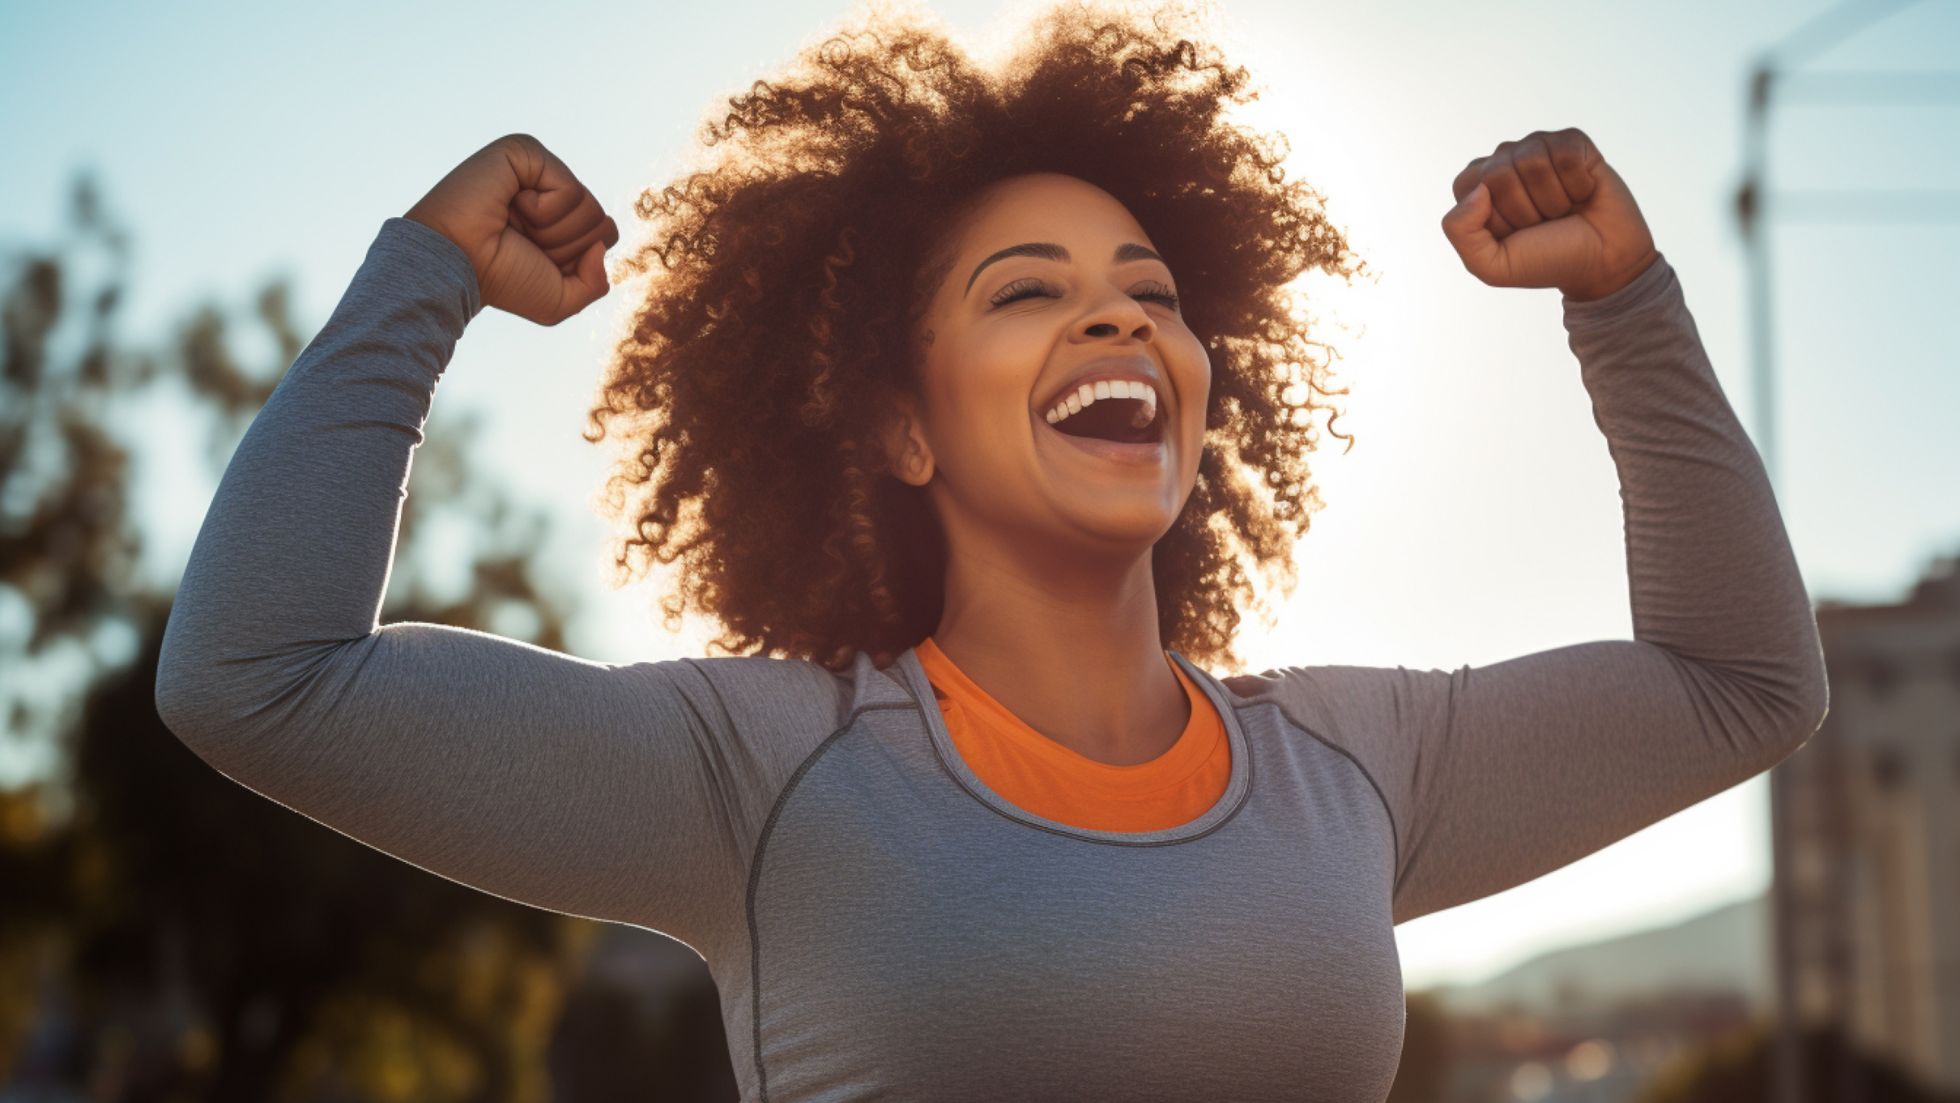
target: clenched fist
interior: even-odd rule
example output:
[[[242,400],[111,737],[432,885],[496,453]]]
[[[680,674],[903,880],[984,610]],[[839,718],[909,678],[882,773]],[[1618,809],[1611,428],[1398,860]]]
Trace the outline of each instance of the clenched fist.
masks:
[[[620,239],[615,221],[603,212],[595,198],[557,157],[529,134],[511,134],[491,142],[453,169],[404,215],[442,233],[466,254],[476,273],[482,302],[549,327],[604,296],[609,289],[603,253]]]
[[[1659,258],[1650,230],[1624,181],[1603,159],[1590,139],[1575,127],[1553,132],[1535,131],[1520,140],[1501,142],[1491,155],[1474,159],[1452,181],[1457,203],[1442,219],[1442,229],[1470,272],[1489,285],[1508,287],[1556,287],[1575,302],[1602,298],[1627,285]]]

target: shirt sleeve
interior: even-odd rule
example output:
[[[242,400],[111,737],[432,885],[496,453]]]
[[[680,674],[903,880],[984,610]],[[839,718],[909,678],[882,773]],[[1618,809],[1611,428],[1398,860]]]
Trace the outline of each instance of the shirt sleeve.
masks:
[[[1671,265],[1662,257],[1620,291],[1596,301],[1564,300],[1564,325],[1620,480],[1634,639],[1585,642],[1455,671],[1347,666],[1287,667],[1238,680],[1242,691],[1274,693],[1300,726],[1351,754],[1381,793],[1396,835],[1393,914],[1397,923],[1497,893],[1553,871],[1766,770],[1799,748],[1821,725],[1829,704],[1823,654],[1813,611],[1764,468],[1718,384]]]
[[[651,927],[695,943],[722,908],[738,902],[751,825],[766,808],[773,763],[756,760],[755,737],[805,703],[813,711],[836,699],[829,673],[805,664],[752,657],[599,663],[479,631],[417,621],[379,625],[412,460],[441,374],[481,299],[472,266],[455,244],[421,222],[387,218],[330,319],[285,374],[232,456],[194,544],[164,635],[154,699],[167,726],[204,760],[234,781],[361,842],[458,883],[550,911]],[[753,725],[730,712],[730,698],[758,710]]]

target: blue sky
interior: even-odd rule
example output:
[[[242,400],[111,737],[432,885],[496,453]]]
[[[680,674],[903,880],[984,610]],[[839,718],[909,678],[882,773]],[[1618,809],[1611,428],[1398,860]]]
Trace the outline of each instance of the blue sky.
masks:
[[[1243,645],[1253,667],[1326,661],[1449,668],[1597,638],[1630,638],[1618,481],[1565,341],[1556,291],[1488,288],[1465,272],[1437,225],[1464,163],[1534,129],[1583,128],[1627,181],[1680,279],[1719,377],[1745,423],[1754,429],[1742,246],[1730,212],[1740,172],[1748,62],[1827,3],[1349,3],[1213,0],[1219,42],[1265,89],[1246,122],[1287,133],[1291,173],[1310,182],[1380,278],[1348,289],[1330,281],[1305,285],[1350,392],[1340,426],[1360,438],[1348,456],[1326,448],[1314,467],[1328,504],[1299,548],[1302,584],[1275,627]],[[153,339],[204,300],[249,314],[250,294],[275,273],[295,276],[297,316],[309,334],[326,318],[384,218],[402,213],[454,164],[499,133],[530,131],[568,162],[635,241],[634,196],[677,173],[707,112],[850,19],[848,3],[777,0],[693,5],[0,5],[0,147],[8,151],[0,245],[44,244],[59,228],[72,173],[93,168],[111,209],[135,231],[134,294],[122,321],[130,341]],[[1960,400],[1960,341],[1943,316],[1960,281],[1957,226],[1916,224],[1775,227],[1780,454],[1779,499],[1813,597],[1894,599],[1933,555],[1960,546],[1960,440],[1949,429]],[[612,298],[550,330],[489,310],[472,322],[439,389],[429,433],[481,412],[487,458],[521,498],[549,506],[557,523],[538,558],[584,603],[571,650],[610,662],[705,653],[705,626],[669,637],[649,610],[659,586],[612,592],[603,585],[606,530],[591,508],[608,456],[578,436],[626,300]],[[1684,916],[1767,885],[1766,784],[1760,777],[1530,885],[1399,928],[1408,984],[1478,977],[1539,950]],[[1773,179],[1780,188],[1960,188],[1956,107],[1787,108],[1771,132]],[[138,493],[149,530],[148,569],[165,585],[176,579],[216,483],[198,468],[197,442],[154,433]],[[1942,69],[1960,47],[1960,6],[1918,3],[1809,61],[1810,70]],[[959,0],[929,10],[983,55],[1040,6]],[[241,335],[240,356],[260,364],[265,355]]]

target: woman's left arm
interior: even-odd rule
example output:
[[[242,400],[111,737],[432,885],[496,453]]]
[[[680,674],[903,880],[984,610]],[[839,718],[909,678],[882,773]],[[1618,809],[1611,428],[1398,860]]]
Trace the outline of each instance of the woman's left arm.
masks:
[[[1470,162],[1452,182],[1459,203],[1443,218],[1443,230],[1471,273],[1493,286],[1561,288],[1564,324],[1621,482],[1635,639],[1655,675],[1672,668],[1705,733],[1735,746],[1796,747],[1820,726],[1829,701],[1816,622],[1763,464],[1719,386],[1672,266],[1661,255],[1628,186],[1581,130],[1570,129],[1535,132]]]
[[[1453,670],[1341,665],[1289,666],[1227,679],[1239,696],[1273,701],[1301,728],[1344,752],[1365,772],[1384,805],[1394,837],[1392,912],[1395,924],[1505,891],[1556,870],[1765,771],[1801,747],[1820,727],[1829,705],[1818,627],[1764,468],[1720,389],[1672,269],[1663,256],[1625,287],[1594,300],[1564,299],[1565,326],[1620,479],[1634,639],[1588,641]]]
[[[1567,334],[1619,476],[1634,640],[1589,642],[1448,673],[1406,673],[1411,718],[1429,716],[1405,747],[1427,761],[1413,763],[1395,900],[1397,922],[1475,899],[1556,869],[1771,768],[1817,732],[1829,707],[1826,671],[1815,617],[1763,464],[1719,387],[1672,268],[1663,257],[1624,288],[1598,300],[1564,299]]]
[[[1768,769],[1801,747],[1821,727],[1830,700],[1816,620],[1764,466],[1720,388],[1671,264],[1657,251],[1623,183],[1578,131],[1509,142],[1463,171],[1444,228],[1472,273],[1497,286],[1561,287],[1567,335],[1619,477],[1634,639],[1592,641],[1451,671],[1341,666],[1283,668],[1237,681],[1241,693],[1272,693],[1305,727],[1352,754],[1379,791],[1396,834],[1393,911],[1397,923],[1511,888],[1579,859]]]

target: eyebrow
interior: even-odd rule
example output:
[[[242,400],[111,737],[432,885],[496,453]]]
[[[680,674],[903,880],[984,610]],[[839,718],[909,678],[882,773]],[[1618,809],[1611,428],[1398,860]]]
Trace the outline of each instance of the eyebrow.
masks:
[[[969,294],[972,286],[981,271],[994,262],[1016,256],[1030,256],[1067,262],[1072,257],[1067,249],[1059,244],[1044,242],[1033,242],[1009,246],[994,253],[979,263],[974,270],[962,295]],[[1148,247],[1135,243],[1125,243],[1118,246],[1112,258],[1112,264],[1142,259],[1152,259],[1162,262],[1163,258]]]

